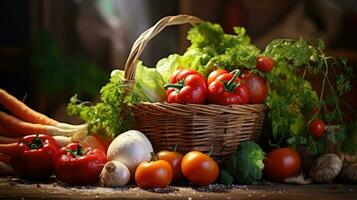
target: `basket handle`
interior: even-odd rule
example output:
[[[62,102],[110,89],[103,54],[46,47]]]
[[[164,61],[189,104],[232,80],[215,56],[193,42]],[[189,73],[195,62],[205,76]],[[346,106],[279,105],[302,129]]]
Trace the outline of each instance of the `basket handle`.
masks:
[[[136,40],[131,49],[130,53],[126,62],[124,72],[125,70],[124,77],[125,79],[131,81],[135,80],[135,75],[136,67],[138,60],[144,49],[149,41],[166,27],[174,25],[179,25],[187,23],[194,24],[202,22],[202,20],[194,16],[186,15],[178,15],[176,16],[169,16],[165,17],[160,20],[153,26],[141,34],[137,40]]]

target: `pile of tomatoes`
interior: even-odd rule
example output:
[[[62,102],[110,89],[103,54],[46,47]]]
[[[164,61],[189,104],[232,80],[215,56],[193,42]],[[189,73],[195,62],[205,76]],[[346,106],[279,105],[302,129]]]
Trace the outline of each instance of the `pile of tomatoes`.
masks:
[[[107,160],[105,151],[104,149],[88,147],[77,142],[68,144],[67,146],[61,148],[56,141],[51,135],[40,134],[36,135],[28,135],[22,138],[17,144],[11,157],[11,164],[13,168],[18,174],[27,179],[36,180],[49,179],[55,173],[57,180],[74,185],[83,185],[94,184],[98,182],[100,173]]]
[[[214,182],[217,178],[219,174],[219,169],[218,165],[210,156],[198,151],[193,151],[189,152],[183,156],[177,152],[173,151],[161,151],[155,156],[153,156],[153,161],[149,162],[145,161],[140,164],[137,168],[135,174],[135,180],[138,186],[145,189],[156,188],[162,188],[167,186],[171,184],[171,182],[175,182],[183,180],[185,178],[191,182],[198,185],[205,186],[210,184]]]
[[[164,86],[166,90],[167,98],[167,102],[172,103],[178,103],[187,104],[185,103],[202,104],[206,103],[222,105],[239,104],[259,104],[264,102],[267,97],[267,81],[259,75],[246,70],[242,70],[237,69],[230,72],[224,69],[217,69],[211,72],[207,78],[207,80],[198,72],[192,69],[182,69],[174,72],[170,79],[169,83]],[[263,56],[259,56],[257,60],[256,68],[263,72],[270,72],[274,66],[274,62],[271,57]]]

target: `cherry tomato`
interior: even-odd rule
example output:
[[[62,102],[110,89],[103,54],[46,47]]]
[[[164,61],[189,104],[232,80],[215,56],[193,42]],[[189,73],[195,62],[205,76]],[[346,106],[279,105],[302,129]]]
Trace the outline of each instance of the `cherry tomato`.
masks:
[[[294,149],[290,148],[279,148],[274,150],[268,154],[266,159],[265,160],[264,173],[267,178],[272,181],[282,181],[286,178],[294,176],[296,176],[299,172],[301,168],[301,160],[300,156]]]
[[[230,73],[226,70],[222,69],[219,69],[212,71],[209,75],[207,79],[207,85],[208,85],[213,82],[213,81],[217,79],[217,77],[223,74]]]
[[[182,172],[185,177],[192,182],[199,185],[205,186],[210,184],[214,182],[217,178],[219,174],[219,168],[216,162],[209,156],[198,151],[191,151],[184,156],[181,165]]]
[[[261,71],[264,72],[269,72],[273,69],[274,65],[274,62],[272,58],[268,56],[259,56],[257,59],[256,68]]]
[[[252,104],[259,104],[264,102],[267,96],[267,81],[260,76],[252,73],[246,73],[241,76],[242,81],[248,86],[248,87],[250,95],[249,98],[249,103]]]
[[[135,180],[137,184],[140,188],[147,189],[158,188],[162,188],[166,187],[172,182],[173,172],[171,167],[169,163],[164,160],[158,160],[156,161],[152,161],[150,162],[144,161],[140,163],[136,170],[135,175]]]
[[[309,126],[309,130],[312,135],[317,139],[320,139],[323,135],[325,131],[325,126],[324,122],[320,119],[316,119],[312,121]]]
[[[172,168],[173,172],[173,180],[179,180],[183,178],[182,172],[181,169],[181,164],[183,156],[179,153],[175,151],[162,151],[156,154],[159,160],[164,160],[168,162]]]

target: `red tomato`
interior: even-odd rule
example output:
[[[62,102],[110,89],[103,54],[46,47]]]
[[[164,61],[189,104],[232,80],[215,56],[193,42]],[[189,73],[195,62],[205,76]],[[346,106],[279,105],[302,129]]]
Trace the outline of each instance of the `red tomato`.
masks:
[[[221,74],[230,73],[226,70],[222,69],[218,69],[213,71],[209,74],[209,75],[207,79],[207,85],[208,85],[213,82],[213,81],[217,79],[217,77],[221,75]]]
[[[251,73],[246,73],[241,76],[242,81],[248,86],[248,87],[250,95],[249,98],[249,103],[252,104],[259,104],[264,102],[267,96],[267,81],[258,75]]]
[[[183,156],[179,153],[174,151],[162,151],[158,153],[157,156],[159,160],[164,160],[168,162],[172,168],[173,172],[173,180],[179,180],[183,178],[183,177],[181,169],[181,164]]]
[[[98,182],[101,171],[103,167],[107,160],[106,155],[102,150],[90,147],[86,148],[77,143],[72,143],[63,148],[54,156],[55,170],[56,178],[59,180],[69,184],[76,185],[85,185],[94,184]]]
[[[149,162],[145,161],[139,164],[139,165],[136,170],[135,175],[135,180],[137,184],[140,188],[148,189],[155,188],[162,188],[166,187],[172,182],[173,172],[171,167],[169,163],[164,160],[156,160],[158,161],[153,161]]]
[[[317,139],[320,139],[323,135],[325,131],[325,126],[324,122],[320,119],[316,119],[312,121],[309,126],[309,130],[312,135]]]
[[[256,68],[261,71],[264,72],[269,72],[273,69],[274,65],[274,62],[272,58],[267,56],[259,56],[257,59]]]
[[[29,179],[47,179],[53,174],[54,170],[53,159],[55,155],[59,149],[59,145],[57,143],[55,139],[48,135],[40,134],[38,135],[28,135],[19,140],[14,152],[11,156],[11,164],[14,170],[23,177]]]
[[[294,149],[290,148],[280,148],[274,150],[268,154],[266,159],[265,160],[264,173],[267,178],[272,181],[282,181],[286,178],[294,176],[296,176],[299,172],[301,168],[301,160],[300,156]]]
[[[207,95],[207,99],[209,103],[217,104],[221,105],[240,104],[247,104],[249,100],[249,92],[248,88],[241,80],[238,76],[240,72],[235,70],[230,73],[225,70],[221,70],[219,71],[217,70],[212,72],[209,76],[213,80],[208,86]]]
[[[207,87],[205,78],[198,72],[194,70],[188,70],[185,69],[181,70],[177,70],[170,79],[170,83],[164,85],[165,91],[166,89],[167,101],[169,103],[178,103],[187,104],[185,103],[202,104],[205,100],[206,93]]]
[[[184,156],[181,165],[182,172],[185,177],[192,182],[199,185],[205,186],[210,184],[214,182],[217,178],[219,174],[219,168],[216,162],[209,156],[198,151],[191,151]]]

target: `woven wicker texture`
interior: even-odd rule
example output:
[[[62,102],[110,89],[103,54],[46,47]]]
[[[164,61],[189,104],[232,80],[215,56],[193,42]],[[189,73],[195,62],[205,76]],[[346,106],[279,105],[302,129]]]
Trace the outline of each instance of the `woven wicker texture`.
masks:
[[[211,156],[218,161],[233,153],[241,141],[252,140],[256,141],[259,139],[265,115],[266,108],[263,104],[245,105],[235,105],[225,106],[209,104],[210,105],[184,104],[170,104],[165,102],[149,103],[144,102],[131,108],[136,118],[136,129],[142,131],[149,139],[153,145],[155,151],[172,149],[177,143],[178,147],[178,152],[185,153],[192,150],[198,150],[204,152],[208,152],[212,150]],[[125,67],[125,77],[129,83],[135,80],[135,71],[138,60],[149,40],[155,36],[167,26],[176,25],[187,23],[193,24],[203,22],[199,18],[187,15],[180,15],[176,16],[169,16],[162,19],[149,29],[147,30],[137,39],[132,48]]]

